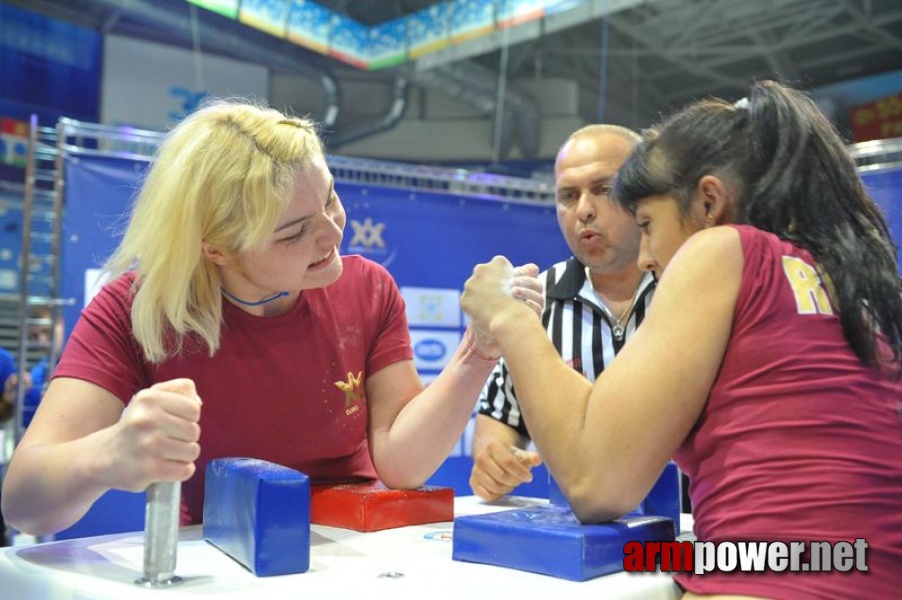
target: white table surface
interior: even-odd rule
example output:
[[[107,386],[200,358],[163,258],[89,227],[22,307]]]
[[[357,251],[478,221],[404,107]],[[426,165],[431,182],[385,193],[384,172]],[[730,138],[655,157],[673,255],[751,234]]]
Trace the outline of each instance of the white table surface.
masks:
[[[105,599],[130,599],[195,600],[204,598],[269,600],[298,599],[349,599],[388,598],[392,600],[449,598],[468,599],[485,598],[495,600],[617,599],[670,600],[681,596],[667,573],[619,573],[578,582],[506,568],[452,560],[452,523],[446,522],[365,533],[315,525],[311,529],[310,569],[307,573],[272,577],[257,577],[215,547],[204,541],[200,525],[180,530],[176,574],[184,580],[180,585],[154,589],[133,584],[143,571],[143,531],[5,548],[0,553],[0,595],[4,600]],[[473,514],[548,503],[541,499],[509,498],[502,503],[485,504],[474,497],[455,498],[455,515]]]

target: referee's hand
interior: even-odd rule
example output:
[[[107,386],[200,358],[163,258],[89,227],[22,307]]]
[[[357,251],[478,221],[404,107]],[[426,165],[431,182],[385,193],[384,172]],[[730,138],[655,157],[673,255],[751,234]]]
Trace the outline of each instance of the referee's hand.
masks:
[[[527,483],[532,481],[531,469],[542,463],[541,458],[537,453],[506,445],[497,440],[492,440],[484,445],[474,456],[474,466],[471,473],[470,484],[471,488],[476,495],[486,501],[494,501],[511,492],[522,483]]]

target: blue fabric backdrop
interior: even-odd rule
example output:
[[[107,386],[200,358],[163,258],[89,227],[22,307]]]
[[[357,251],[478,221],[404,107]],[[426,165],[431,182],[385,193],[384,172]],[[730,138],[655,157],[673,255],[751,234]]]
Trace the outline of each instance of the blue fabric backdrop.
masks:
[[[868,191],[883,210],[888,222],[891,234],[898,248],[902,242],[902,165],[895,168],[863,173],[862,179]]]

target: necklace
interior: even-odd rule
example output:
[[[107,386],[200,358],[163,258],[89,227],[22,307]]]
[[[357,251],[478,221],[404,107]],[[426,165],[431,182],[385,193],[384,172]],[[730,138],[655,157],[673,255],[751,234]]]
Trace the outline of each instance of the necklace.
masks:
[[[623,341],[625,334],[625,328],[628,323],[628,318],[631,313],[638,298],[642,285],[642,277],[640,280],[629,304],[619,317],[615,317],[611,311],[602,300],[600,305],[609,320],[613,337],[618,343]]]
[[[235,296],[223,287],[221,287],[221,292],[234,301],[246,306],[257,306],[265,304],[290,294],[286,291],[276,292],[273,296],[254,302],[245,301]]]

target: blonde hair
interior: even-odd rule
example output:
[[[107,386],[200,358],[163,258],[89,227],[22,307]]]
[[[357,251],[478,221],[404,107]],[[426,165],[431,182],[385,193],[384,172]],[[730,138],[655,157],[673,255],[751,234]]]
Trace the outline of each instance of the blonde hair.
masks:
[[[197,334],[205,343],[211,356],[218,350],[222,320],[220,276],[217,267],[202,256],[203,242],[229,255],[266,242],[288,202],[288,190],[296,174],[310,165],[311,161],[325,156],[322,144],[312,121],[287,115],[247,100],[221,99],[209,101],[175,127],[158,148],[135,203],[122,241],[103,269],[113,278],[133,269],[136,273],[134,302],[131,310],[133,333],[149,362],[158,362],[181,350],[186,334]]]

